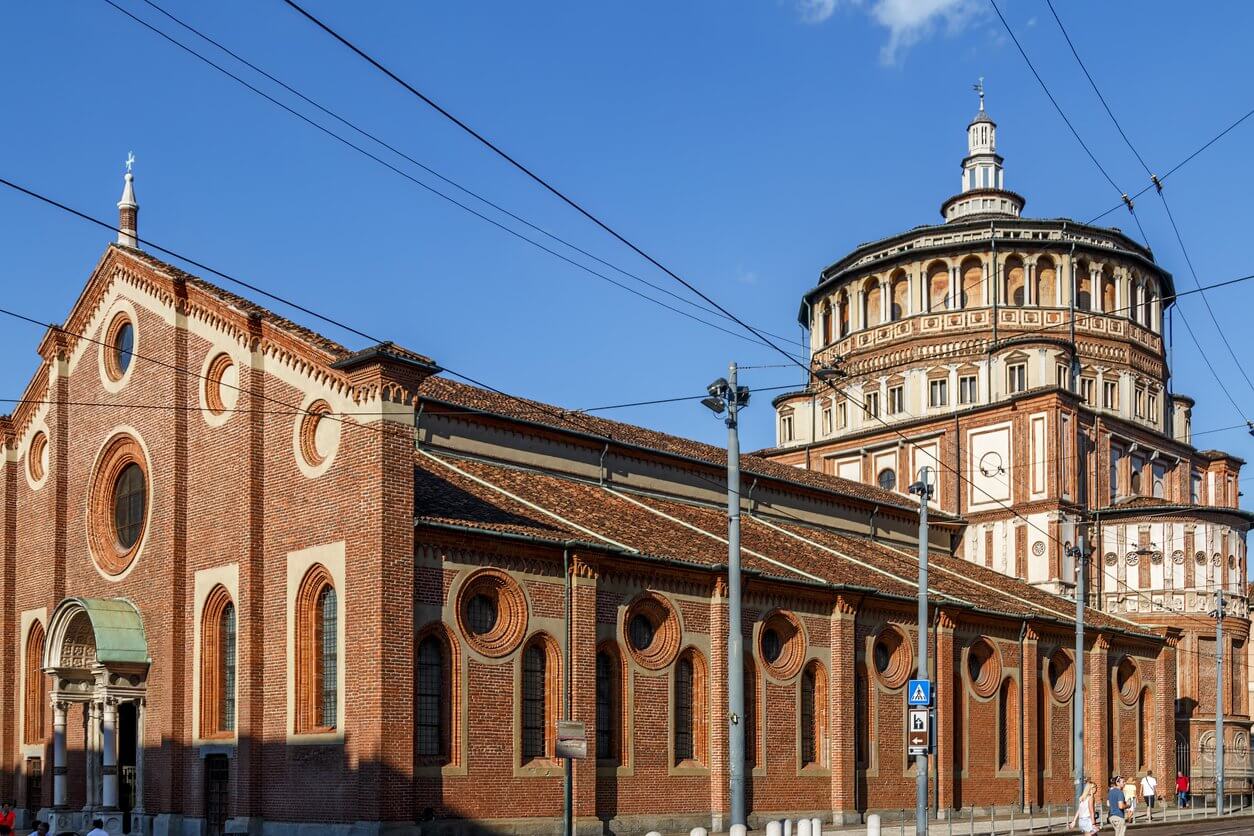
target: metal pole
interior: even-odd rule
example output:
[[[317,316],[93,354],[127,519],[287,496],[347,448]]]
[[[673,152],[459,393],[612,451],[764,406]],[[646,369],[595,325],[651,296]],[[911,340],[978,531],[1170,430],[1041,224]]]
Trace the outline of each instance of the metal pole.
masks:
[[[1074,654],[1075,682],[1073,701],[1073,756],[1074,804],[1078,807],[1083,788],[1084,776],[1084,700],[1085,686],[1084,641],[1084,628],[1086,585],[1085,569],[1087,561],[1083,530],[1077,538],[1078,546],[1072,550],[1076,576],[1076,629]]]
[[[927,643],[928,605],[927,599],[928,577],[928,502],[932,494],[929,478],[931,469],[925,466],[920,470],[918,482],[910,487],[911,493],[917,493],[920,499],[918,544],[919,558],[917,613],[917,635],[918,677],[930,679]],[[925,752],[916,756],[916,836],[925,836],[928,832],[928,756]]]
[[[573,630],[571,624],[571,593],[570,550],[567,546],[563,551],[563,566],[565,590],[564,601],[564,617],[566,629],[565,668],[563,679],[564,701],[564,714],[567,720],[573,720],[572,713],[573,692],[571,686],[573,647]],[[564,760],[564,801],[563,824],[565,836],[574,836],[573,815],[573,760],[567,756]]]
[[[1216,733],[1216,762],[1215,772],[1216,778],[1216,807],[1218,816],[1224,815],[1224,740],[1223,717],[1224,713],[1223,646],[1224,590],[1224,568],[1221,564],[1217,595],[1216,624],[1216,714],[1215,722]]]
[[[747,825],[744,774],[745,731],[741,719],[744,714],[744,692],[743,671],[740,525],[740,458],[738,434],[738,409],[742,405],[737,379],[737,365],[733,361],[729,366],[729,378],[726,396],[728,437],[728,464],[727,487],[728,515],[728,604],[727,677],[729,722],[730,825]]]

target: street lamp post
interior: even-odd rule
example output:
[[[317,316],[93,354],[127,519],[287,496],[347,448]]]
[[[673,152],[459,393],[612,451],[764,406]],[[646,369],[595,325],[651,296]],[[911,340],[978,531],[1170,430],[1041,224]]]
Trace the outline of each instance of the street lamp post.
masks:
[[[917,610],[917,640],[918,674],[919,679],[931,679],[928,667],[927,641],[928,609],[927,595],[928,581],[928,504],[932,496],[933,488],[929,480],[931,469],[925,466],[920,470],[919,481],[909,486],[909,492],[919,496],[919,527],[918,538],[919,564]],[[926,836],[928,832],[928,756],[925,750],[916,756],[916,836]]]

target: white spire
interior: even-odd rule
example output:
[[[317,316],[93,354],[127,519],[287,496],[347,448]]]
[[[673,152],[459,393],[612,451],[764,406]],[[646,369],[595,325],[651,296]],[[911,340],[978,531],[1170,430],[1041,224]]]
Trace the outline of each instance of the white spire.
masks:
[[[119,210],[119,228],[117,244],[138,249],[137,226],[138,205],[134,193],[132,168],[135,161],[134,153],[129,151],[126,163],[126,172],[124,176],[124,187],[121,198],[117,205]]]
[[[979,109],[967,127],[968,153],[962,162],[962,179],[960,193],[942,204],[942,214],[946,222],[973,215],[1007,215],[1018,218],[1023,206],[1023,198],[1005,190],[1003,159],[997,152],[997,126],[986,110],[984,78],[980,78],[971,88],[978,94]]]

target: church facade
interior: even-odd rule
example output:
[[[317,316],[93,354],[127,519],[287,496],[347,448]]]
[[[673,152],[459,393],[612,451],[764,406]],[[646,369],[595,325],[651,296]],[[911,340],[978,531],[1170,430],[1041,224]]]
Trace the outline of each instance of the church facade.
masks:
[[[568,803],[579,833],[627,832],[726,824],[729,723],[744,723],[750,821],[803,814],[845,823],[913,796],[915,763],[905,754],[906,681],[921,673],[936,682],[932,807],[940,814],[1064,805],[1072,796],[1073,604],[1047,583],[1027,583],[970,557],[972,507],[956,507],[943,482],[930,523],[930,671],[915,663],[918,505],[893,487],[747,454],[742,459],[744,658],[727,658],[725,450],[453,381],[431,359],[387,342],[355,352],[143,251],[129,174],[117,242],[102,253],[73,309],[37,342],[42,364],[0,429],[0,784],[24,813],[82,833],[99,816],[110,833],[194,834],[555,833]],[[1148,622],[1129,610],[1091,608],[1085,674],[1087,726],[1106,729],[1093,770],[1173,770],[1183,626]],[[728,716],[725,679],[732,664],[745,671],[745,715]],[[559,758],[567,737],[584,740],[586,758]]]
[[[1225,764],[1229,792],[1251,792],[1246,535],[1254,516],[1238,507],[1240,458],[1193,444],[1192,399],[1172,389],[1164,333],[1175,294],[1172,278],[1143,247],[1118,230],[1062,219],[1025,219],[1023,197],[1006,189],[995,124],[982,106],[979,111],[968,127],[961,192],[941,205],[942,222],[860,246],[828,268],[805,297],[799,318],[811,331],[812,386],[776,399],[778,436],[772,459],[901,492],[924,465],[938,473],[936,506],[966,521],[960,549],[962,559],[1066,596],[1076,595],[1077,560],[1084,561],[1089,606],[1145,626],[1180,630],[1174,748],[1168,771],[1189,773],[1198,792],[1214,785],[1216,694],[1223,692]],[[1091,773],[1103,777],[1113,772],[1121,734],[1106,719],[1089,729]],[[1217,649],[1215,617],[1223,595],[1223,645]],[[838,390],[821,383],[819,375],[840,380]],[[1223,681],[1216,680],[1218,653],[1223,657]]]

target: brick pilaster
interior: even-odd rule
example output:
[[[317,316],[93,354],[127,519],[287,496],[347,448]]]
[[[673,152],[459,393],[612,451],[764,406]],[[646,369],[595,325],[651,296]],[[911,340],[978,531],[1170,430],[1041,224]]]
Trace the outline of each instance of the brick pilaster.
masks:
[[[1097,634],[1086,655],[1085,726],[1084,731],[1085,771],[1102,788],[1109,779],[1111,769],[1110,746],[1110,699],[1109,641],[1104,634]]]
[[[956,691],[956,653],[954,637],[956,618],[954,613],[941,609],[937,626],[935,695],[937,724],[936,735],[937,750],[935,758],[938,786],[938,807],[944,811],[953,810],[955,802],[955,784],[958,762],[955,749],[962,742],[955,740],[955,726],[953,713],[960,705]]]
[[[1037,805],[1041,798],[1040,779],[1043,767],[1042,756],[1038,746],[1037,722],[1040,693],[1039,683],[1041,672],[1041,663],[1039,653],[1039,635],[1032,625],[1028,625],[1023,642],[1023,653],[1021,673],[1023,693],[1021,722],[1024,742],[1023,761],[1025,788],[1025,806]]]
[[[728,592],[725,580],[719,576],[713,589],[710,606],[710,675],[708,679],[708,702],[709,790],[711,816],[716,830],[725,829],[730,811],[728,758],[729,740],[727,691],[726,685],[729,667],[727,642],[728,624]]]
[[[842,595],[837,597],[832,614],[832,630],[831,649],[832,667],[831,686],[829,690],[829,744],[831,776],[831,805],[835,822],[856,820],[856,786],[857,776],[856,761],[857,719],[855,711],[856,635],[857,599]]]
[[[1175,703],[1178,695],[1176,669],[1178,658],[1178,644],[1182,632],[1173,628],[1164,628],[1159,631],[1165,640],[1165,645],[1160,651],[1155,667],[1155,728],[1151,731],[1154,749],[1151,763],[1160,784],[1160,796],[1170,797],[1174,783],[1176,769],[1175,758]]]
[[[570,566],[572,588],[570,622],[568,639],[571,656],[571,693],[572,697],[571,718],[584,723],[588,749],[588,757],[573,762],[573,812],[576,819],[595,820],[597,799],[596,714],[596,610],[597,574],[594,565],[575,554]]]

